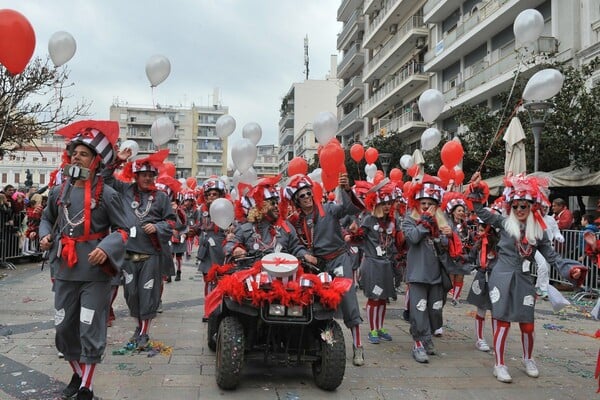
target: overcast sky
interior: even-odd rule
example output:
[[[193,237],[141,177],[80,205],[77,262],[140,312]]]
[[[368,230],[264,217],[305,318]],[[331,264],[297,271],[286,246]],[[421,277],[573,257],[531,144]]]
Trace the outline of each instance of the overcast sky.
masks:
[[[262,127],[263,135],[259,144],[276,144],[281,100],[293,83],[304,81],[304,36],[309,37],[310,79],[324,79],[330,70],[330,55],[337,54],[336,41],[341,25],[336,19],[339,0],[150,0],[0,0],[0,9],[12,9],[20,12],[29,20],[36,33],[36,49],[34,55],[45,58],[48,54],[48,39],[57,31],[68,31],[77,41],[77,52],[66,65],[70,72],[70,80],[76,85],[69,92],[75,100],[85,99],[92,102],[92,119],[109,119],[109,107],[116,99],[131,104],[152,106],[153,102],[163,105],[189,106],[193,103],[202,106],[212,105],[213,88],[219,88],[222,105],[229,107],[229,113],[236,119],[237,127],[231,139],[241,138],[242,127],[247,123],[256,122]],[[144,70],[147,60],[155,54],[165,55],[171,63],[171,73],[167,79],[152,91]]]

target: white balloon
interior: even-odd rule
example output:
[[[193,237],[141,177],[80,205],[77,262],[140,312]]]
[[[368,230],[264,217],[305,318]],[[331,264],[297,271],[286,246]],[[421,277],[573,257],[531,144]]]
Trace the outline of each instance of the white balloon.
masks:
[[[219,137],[223,139],[231,135],[235,131],[236,125],[236,120],[231,116],[226,114],[219,117],[216,122],[216,132]]]
[[[441,134],[439,130],[435,128],[427,128],[423,133],[421,137],[421,146],[422,150],[428,151],[434,149],[438,145],[441,140]]]
[[[523,99],[530,101],[540,101],[548,99],[554,96],[561,90],[564,81],[564,77],[557,69],[546,69],[539,71],[532,76],[527,83],[523,92]]]
[[[249,139],[243,138],[234,143],[231,150],[231,157],[237,168],[242,174],[246,172],[253,164],[256,160],[257,156],[257,149],[255,144],[251,141]]]
[[[212,221],[213,222],[222,229],[226,229],[230,226],[234,219],[234,209],[233,204],[229,200],[222,198],[218,198],[212,202],[209,209],[209,213]]]
[[[63,31],[58,31],[51,36],[48,43],[48,49],[50,57],[54,65],[58,67],[69,61],[74,55],[76,51],[76,41],[70,33]]]
[[[129,159],[133,158],[138,154],[139,150],[139,146],[137,142],[133,140],[125,140],[119,147],[120,150],[126,149],[130,149],[131,151],[131,155]]]
[[[377,166],[374,164],[366,164],[365,167],[365,173],[368,178],[372,179],[375,177],[377,170]]]
[[[262,130],[259,124],[254,122],[253,122],[246,124],[243,128],[242,133],[242,137],[251,140],[256,146],[260,140],[262,136]]]
[[[308,177],[314,182],[322,183],[322,170],[321,168],[317,168],[312,171],[312,172],[308,174]]]
[[[313,129],[315,137],[320,144],[325,145],[332,139],[336,136],[338,125],[337,117],[333,113],[329,112],[320,112],[315,118],[313,122]]]
[[[407,170],[408,169],[414,165],[414,160],[412,156],[407,154],[404,154],[400,159],[400,165],[403,169]]]
[[[250,167],[247,171],[240,175],[239,181],[243,183],[246,183],[251,185],[255,185],[256,181],[258,180],[258,176],[254,168]]]
[[[444,100],[443,96],[441,92],[435,89],[428,89],[422,93],[418,101],[418,105],[419,111],[423,118],[426,123],[430,123],[434,121],[441,113],[443,109],[444,105]]]
[[[151,83],[151,87],[155,87],[161,83],[169,76],[171,69],[171,65],[169,60],[165,56],[159,55],[155,55],[148,59],[145,69],[147,77],[150,83]]]
[[[543,31],[544,27],[544,19],[542,15],[538,10],[532,9],[525,9],[516,18],[513,25],[513,29],[515,37],[515,43],[517,47],[521,47],[518,45],[526,45],[534,42],[539,38]]]
[[[150,132],[153,143],[157,146],[160,146],[166,143],[174,136],[175,132],[175,128],[173,122],[169,118],[165,117],[161,117],[154,121],[151,127]]]

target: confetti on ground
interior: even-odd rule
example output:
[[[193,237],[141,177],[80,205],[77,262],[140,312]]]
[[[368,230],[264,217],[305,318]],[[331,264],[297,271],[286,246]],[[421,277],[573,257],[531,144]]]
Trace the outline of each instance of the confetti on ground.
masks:
[[[554,330],[563,332],[571,334],[573,334],[590,337],[593,338],[598,339],[597,333],[595,334],[586,333],[586,332],[577,331],[573,329],[567,329],[562,325],[558,325],[550,323],[543,325],[543,328],[549,330]]]
[[[151,340],[146,347],[140,349],[136,347],[135,343],[129,342],[123,347],[112,352],[113,355],[130,355],[143,352],[148,353],[147,356],[152,358],[158,354],[165,356],[170,356],[173,350],[171,346],[165,346],[162,342],[156,341]]]

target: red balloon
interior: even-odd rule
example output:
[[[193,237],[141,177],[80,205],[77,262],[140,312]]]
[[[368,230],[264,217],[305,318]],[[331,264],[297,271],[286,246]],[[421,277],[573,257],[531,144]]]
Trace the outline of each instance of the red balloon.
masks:
[[[195,189],[197,185],[197,182],[195,178],[193,177],[188,177],[186,180],[186,186],[191,189]]]
[[[34,31],[30,23],[23,15],[16,11],[8,9],[0,10],[0,63],[4,65],[9,72],[14,75],[21,73],[27,65],[33,54],[36,40]]]
[[[414,165],[407,169],[407,171],[408,175],[414,178],[418,173],[419,171],[419,166],[418,164],[414,164]]]
[[[451,170],[460,163],[464,155],[464,151],[462,146],[459,142],[454,140],[450,140],[444,144],[441,150],[441,157],[443,165],[450,170]]]
[[[166,175],[174,178],[176,174],[176,168],[174,164],[169,162],[165,162],[162,169],[161,174],[166,174]]]
[[[331,176],[337,177],[339,173],[345,171],[345,164],[344,160],[345,156],[344,151],[337,139],[333,139],[325,145],[322,149],[319,155],[320,165],[323,171],[327,173]]]
[[[450,170],[445,165],[441,165],[438,170],[437,175],[442,181],[442,182],[444,186],[448,185],[449,181],[455,179],[454,169]]]
[[[372,147],[366,150],[364,155],[365,159],[365,161],[369,164],[373,164],[377,161],[379,154],[377,149]]]
[[[455,182],[457,185],[461,185],[464,181],[465,176],[463,170],[459,168],[455,167],[454,171],[455,175]]]
[[[321,178],[325,191],[331,191],[335,189],[338,185],[338,175],[337,173],[333,174],[334,175],[328,173],[324,170],[322,170]]]
[[[385,177],[385,176],[382,170],[377,170],[373,179],[373,182],[375,185],[381,182]]]
[[[360,162],[363,157],[365,153],[364,147],[360,143],[356,143],[351,146],[350,150],[350,154],[352,158],[356,163]]]
[[[394,182],[398,182],[402,181],[403,175],[402,170],[398,168],[394,168],[390,171],[389,176],[391,181]]]
[[[292,176],[297,174],[301,174],[306,175],[308,172],[308,164],[307,162],[304,158],[296,156],[298,157],[295,157],[289,162],[288,167],[288,176]]]

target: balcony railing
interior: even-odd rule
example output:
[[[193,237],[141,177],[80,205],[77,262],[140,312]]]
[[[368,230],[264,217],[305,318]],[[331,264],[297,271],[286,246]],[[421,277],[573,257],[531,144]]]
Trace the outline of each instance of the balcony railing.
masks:
[[[385,98],[391,93],[404,84],[413,76],[423,74],[423,63],[414,63],[408,65],[406,69],[402,69],[395,78],[388,82],[368,99],[362,104],[366,114],[378,103]]]
[[[369,37],[378,29],[380,24],[388,17],[388,13],[402,0],[388,0],[379,13],[376,18],[371,21],[368,26],[365,30],[365,38]]]
[[[337,102],[338,104],[345,98],[354,90],[358,88],[358,89],[362,90],[363,88],[362,76],[356,76],[352,78],[348,84],[344,86],[340,92],[337,97]]]
[[[363,76],[366,77],[384,60],[388,58],[393,51],[394,51],[398,44],[406,40],[412,30],[419,28],[425,28],[422,16],[413,16],[405,22],[399,29],[397,33],[386,43],[378,53],[374,55],[370,61],[364,66],[363,72]]]
[[[342,70],[347,66],[350,61],[357,53],[361,51],[360,44],[356,43],[350,47],[344,54],[343,58],[339,64],[338,65],[338,72]]]
[[[340,44],[344,42],[352,30],[358,22],[362,22],[364,18],[360,9],[356,9],[346,23],[344,25],[340,33],[338,34],[337,43],[338,48],[340,48]],[[360,16],[360,21],[359,19]]]
[[[417,123],[422,124],[423,127],[426,127],[426,123],[422,119],[420,114],[416,111],[406,111],[398,117],[394,118],[384,125],[377,128],[377,130],[371,132],[371,137],[374,135],[379,135],[382,131],[386,133],[402,131],[404,127],[410,124]]]
[[[355,120],[363,118],[362,117],[362,108],[363,107],[359,106],[343,117],[340,121],[339,125],[340,129],[343,129],[349,125]]]

